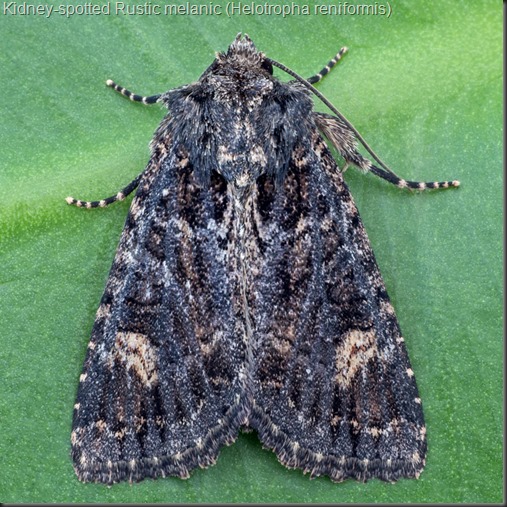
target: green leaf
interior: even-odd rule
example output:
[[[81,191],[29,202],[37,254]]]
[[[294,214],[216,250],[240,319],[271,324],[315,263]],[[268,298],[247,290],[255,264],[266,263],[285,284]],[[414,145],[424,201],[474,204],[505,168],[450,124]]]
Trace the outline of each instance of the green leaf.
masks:
[[[0,500],[4,502],[412,502],[502,502],[502,11],[498,1],[390,1],[391,16],[369,14],[311,15],[135,15],[115,14],[112,1],[110,15],[11,15],[0,10],[0,88],[2,92],[0,170],[0,386]],[[427,467],[419,481],[405,479],[392,486],[381,482],[332,484],[326,477],[311,481],[299,471],[282,468],[272,453],[262,449],[255,433],[241,435],[233,446],[224,448],[215,467],[194,472],[188,482],[173,478],[107,487],[77,482],[69,456],[72,409],[87,342],[130,201],[91,211],[68,207],[63,199],[68,195],[92,200],[113,194],[142,170],[148,159],[148,141],[164,114],[159,108],[133,104],[104,86],[109,77],[138,93],[153,94],[196,80],[211,62],[216,50],[225,50],[238,31],[247,32],[262,51],[307,77],[317,71],[345,44],[351,50],[318,88],[343,112],[391,168],[404,178],[426,180],[461,179],[461,189],[420,193],[401,191],[374,177],[350,170],[345,174],[362,215],[404,333],[425,408],[429,447]],[[311,11],[321,1],[305,0]],[[269,5],[292,5],[280,0],[270,0]],[[192,5],[207,5],[211,2],[193,0]]]

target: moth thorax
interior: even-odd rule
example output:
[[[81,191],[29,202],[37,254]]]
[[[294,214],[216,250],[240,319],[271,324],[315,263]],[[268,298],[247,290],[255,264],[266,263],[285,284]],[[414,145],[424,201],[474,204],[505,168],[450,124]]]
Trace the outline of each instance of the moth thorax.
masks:
[[[218,146],[217,157],[217,171],[229,181],[233,182],[239,187],[244,187],[254,183],[257,178],[265,171],[267,163],[267,157],[262,146],[258,144],[254,144],[248,151],[238,152],[225,145]]]

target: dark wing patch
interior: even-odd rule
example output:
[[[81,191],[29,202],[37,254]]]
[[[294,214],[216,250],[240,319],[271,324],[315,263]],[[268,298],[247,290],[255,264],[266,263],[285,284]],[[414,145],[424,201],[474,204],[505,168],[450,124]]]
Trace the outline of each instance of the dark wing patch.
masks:
[[[131,207],[96,319],[84,366],[75,407],[72,437],[72,451],[76,472],[81,480],[108,483],[169,475],[184,477],[196,466],[204,467],[214,462],[222,445],[235,439],[245,414],[240,373],[245,367],[245,343],[235,338],[241,333],[241,324],[236,317],[238,303],[233,295],[237,290],[233,262],[228,251],[228,230],[233,211],[227,194],[225,181],[215,172],[208,187],[197,187],[185,153],[174,149],[164,156],[157,152],[147,169]]]
[[[328,475],[334,482],[352,478],[363,480],[375,477],[390,481],[403,477],[417,477],[423,468],[426,449],[424,420],[416,385],[393,308],[390,303],[368,239],[349,191],[323,140],[315,133],[307,148],[301,146],[295,150],[289,171],[282,186],[276,189],[269,179],[260,179],[257,187],[255,220],[263,257],[262,268],[252,284],[253,312],[256,328],[254,402],[250,423],[266,446],[274,450],[284,465],[302,469],[313,476]]]

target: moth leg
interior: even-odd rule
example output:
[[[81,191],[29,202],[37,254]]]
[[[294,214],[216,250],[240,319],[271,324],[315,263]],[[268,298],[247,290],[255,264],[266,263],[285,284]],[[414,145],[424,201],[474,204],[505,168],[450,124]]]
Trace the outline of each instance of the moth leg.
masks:
[[[411,181],[401,178],[391,171],[388,171],[375,165],[369,160],[362,156],[355,148],[352,153],[341,153],[346,162],[346,166],[352,164],[365,171],[370,171],[377,176],[400,188],[406,188],[420,190],[456,187],[460,186],[460,182],[457,180],[436,182],[436,181],[429,182]]]
[[[132,181],[115,195],[98,201],[84,201],[75,199],[70,196],[66,198],[66,202],[70,205],[74,205],[78,207],[92,208],[99,207],[105,207],[117,201],[123,200],[131,193],[135,190],[139,184],[139,182],[143,173],[141,173]]]
[[[435,182],[431,182],[409,181],[401,178],[388,168],[379,158],[375,156],[377,161],[382,168],[375,165],[361,154],[356,148],[357,142],[356,136],[349,126],[339,118],[323,113],[314,113],[314,118],[319,129],[324,135],[333,145],[345,160],[345,169],[350,163],[364,171],[370,171],[377,176],[400,188],[406,188],[419,190],[457,187],[461,184],[458,180]]]
[[[317,83],[322,80],[324,76],[328,74],[331,70],[341,59],[344,53],[348,51],[348,47],[343,47],[319,72],[307,79],[309,83],[313,84]]]
[[[146,105],[156,103],[162,94],[159,94],[151,96],[143,96],[135,94],[131,92],[127,89],[117,84],[111,80],[107,80],[106,85],[113,88],[116,91],[120,93],[132,101],[137,102],[141,102]]]
[[[400,188],[405,188],[421,190],[455,187],[459,187],[461,183],[457,180],[437,182],[436,181],[430,182],[409,181],[401,178],[394,174],[376,166],[369,161],[358,154],[368,165],[367,170],[370,170],[374,174]]]

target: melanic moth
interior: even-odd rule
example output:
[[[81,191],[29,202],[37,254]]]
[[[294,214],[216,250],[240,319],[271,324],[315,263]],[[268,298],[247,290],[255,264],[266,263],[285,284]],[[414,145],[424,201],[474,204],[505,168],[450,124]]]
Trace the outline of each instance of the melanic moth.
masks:
[[[381,162],[351,125],[313,86],[341,59],[344,47],[321,72],[306,80],[258,51],[249,37],[238,35],[225,53],[219,53],[197,82],[146,98],[136,95],[108,80],[108,85],[135,102],[164,104],[169,111],[154,134],[148,167],[117,195],[92,203],[68,198],[67,203],[88,208],[102,207],[124,198],[137,188],[97,314],[80,380],[73,420],[72,455],[79,480],[111,483],[169,476],[188,477],[191,469],[213,465],[223,444],[233,443],[241,429],[255,429],[264,446],[274,451],[283,465],[339,482],[350,477],[362,481],[375,477],[391,482],[403,477],[418,477],[424,466],[427,444],[421,402],[400,330],[360,217],[342,175],[323,138],[330,142],[347,162],[403,188],[416,189],[458,187],[457,181],[423,183],[401,180]],[[334,116],[313,111],[311,91],[329,106]],[[282,82],[273,76],[273,65],[292,75],[296,81]],[[356,150],[358,139],[379,165],[374,165]]]

